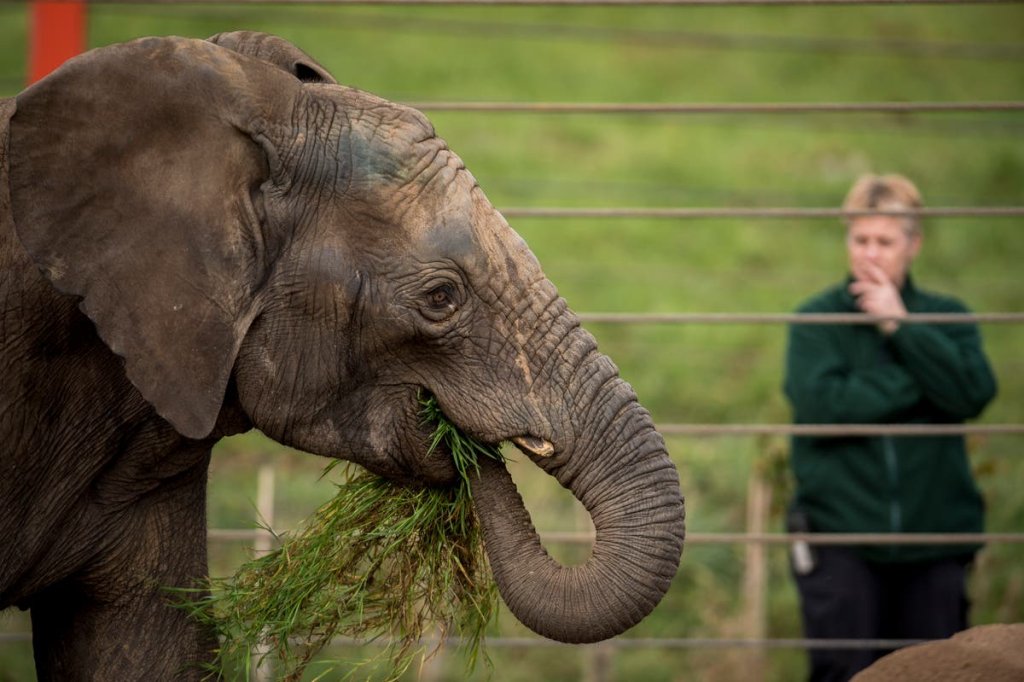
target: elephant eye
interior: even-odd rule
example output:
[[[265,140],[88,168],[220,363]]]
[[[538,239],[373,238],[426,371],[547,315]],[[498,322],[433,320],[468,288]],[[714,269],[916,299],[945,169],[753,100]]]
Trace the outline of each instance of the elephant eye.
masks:
[[[448,318],[455,312],[456,306],[456,297],[457,293],[455,287],[446,283],[431,289],[426,293],[423,314],[429,319],[436,322],[442,321]]]

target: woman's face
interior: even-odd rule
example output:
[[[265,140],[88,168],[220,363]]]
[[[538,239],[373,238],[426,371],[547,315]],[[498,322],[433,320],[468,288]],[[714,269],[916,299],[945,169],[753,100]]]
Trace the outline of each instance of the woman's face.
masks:
[[[857,280],[872,280],[868,272],[867,264],[873,264],[882,270],[891,283],[899,287],[903,285],[912,262],[920,249],[921,238],[919,233],[909,233],[905,228],[905,219],[897,216],[862,216],[850,220],[846,241],[850,271]]]

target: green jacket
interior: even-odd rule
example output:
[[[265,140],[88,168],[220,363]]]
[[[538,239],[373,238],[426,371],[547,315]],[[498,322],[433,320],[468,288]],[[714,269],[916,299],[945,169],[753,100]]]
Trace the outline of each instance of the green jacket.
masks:
[[[996,383],[975,324],[903,324],[888,339],[872,325],[791,325],[789,332],[784,389],[793,407],[795,423],[915,423],[950,424],[977,416],[996,394]],[[805,513],[812,530],[822,532],[982,532],[984,503],[972,477],[963,436],[871,436],[867,437],[793,437],[791,458],[797,486],[794,506]],[[914,561],[974,553],[978,546],[904,546],[858,547],[866,558],[876,561]],[[955,299],[919,290],[909,278],[900,294],[909,313],[964,313],[968,309]],[[850,313],[859,311],[847,289],[850,279],[811,298],[798,309],[802,313]]]

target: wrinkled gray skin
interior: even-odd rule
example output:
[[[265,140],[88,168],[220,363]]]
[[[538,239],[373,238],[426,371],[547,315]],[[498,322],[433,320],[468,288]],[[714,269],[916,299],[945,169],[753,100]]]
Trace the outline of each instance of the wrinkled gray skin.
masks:
[[[504,465],[488,462],[472,486],[489,556],[503,599],[522,622],[542,635],[566,642],[595,642],[629,629],[655,607],[675,574],[683,542],[683,505],[676,472],[649,416],[542,272],[539,263],[420,113],[335,83],[329,74],[293,46],[271,35],[234,33],[203,41],[174,38],[146,39],[89,52],[0,107],[0,367],[0,606],[31,608],[38,675],[43,680],[185,679],[199,675],[193,664],[209,660],[215,639],[165,602],[161,586],[196,584],[206,573],[205,482],[211,447],[218,438],[256,427],[277,441],[318,454],[356,462],[400,484],[450,486],[456,477],[448,452],[428,453],[428,434],[419,422],[418,393],[431,392],[449,418],[474,437],[490,443],[520,438],[521,450],[583,501],[598,531],[592,558],[581,566],[560,567],[544,551]]]

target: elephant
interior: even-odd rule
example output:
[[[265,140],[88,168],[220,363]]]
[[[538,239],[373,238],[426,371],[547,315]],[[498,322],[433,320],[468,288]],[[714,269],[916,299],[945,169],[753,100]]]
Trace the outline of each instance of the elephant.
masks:
[[[571,644],[604,640],[634,626],[658,604],[678,570],[684,537],[684,504],[677,471],[649,413],[546,276],[529,247],[488,200],[474,178],[421,112],[337,83],[328,71],[280,36],[237,31],[210,38],[149,37],[90,50],[0,105],[0,435],[0,606],[30,610],[37,675],[42,680],[195,679],[215,655],[216,635],[167,601],[166,587],[202,584],[207,575],[205,494],[212,445],[224,437],[257,428],[276,442],[324,457],[352,461],[400,486],[453,486],[458,478],[449,452],[430,448],[430,429],[420,421],[420,398],[432,395],[447,419],[483,444],[510,442],[578,498],[593,518],[597,536],[588,561],[564,567],[547,554],[505,464],[485,460],[471,482],[472,497],[498,593],[518,620],[542,636]]]
[[[945,639],[935,640],[899,649],[877,660],[870,666],[854,675],[851,682],[884,682],[895,680],[902,682],[1018,682],[1024,678],[1024,623],[997,623],[975,626]]]

